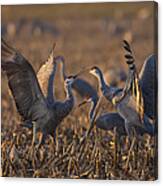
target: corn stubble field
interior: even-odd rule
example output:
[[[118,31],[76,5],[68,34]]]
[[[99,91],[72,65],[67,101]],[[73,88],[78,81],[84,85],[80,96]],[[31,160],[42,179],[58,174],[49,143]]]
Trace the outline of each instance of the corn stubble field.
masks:
[[[72,5],[66,5],[18,6],[2,6],[2,27],[6,31],[4,37],[21,52],[32,64],[36,72],[46,59],[54,42],[56,43],[56,55],[63,55],[66,60],[66,70],[68,74],[74,74],[84,67],[98,65],[104,73],[121,69],[127,72],[122,45],[122,40],[127,39],[131,44],[135,53],[137,69],[140,69],[146,57],[154,52],[153,37],[153,3],[140,3],[136,5],[126,4]],[[111,131],[105,131],[94,128],[88,140],[80,147],[79,141],[86,131],[89,125],[88,116],[89,104],[79,108],[75,107],[73,111],[62,123],[58,128],[57,132],[56,145],[50,136],[46,138],[46,144],[36,147],[33,155],[31,152],[32,134],[32,130],[24,128],[20,126],[20,117],[17,112],[15,105],[7,84],[7,78],[2,71],[2,100],[1,104],[2,108],[1,145],[1,172],[2,176],[11,177],[39,177],[62,178],[79,178],[104,179],[154,180],[156,177],[155,173],[156,149],[156,139],[146,134],[136,137],[135,144],[132,151],[130,151],[130,145],[126,136],[119,136],[115,129]],[[43,24],[47,23],[57,30],[54,33],[36,28],[31,33],[31,28],[32,20],[41,20]],[[58,100],[63,100],[65,96],[58,68],[55,83],[55,94]],[[86,73],[80,76],[88,81],[98,89],[97,82],[91,75]],[[114,111],[113,107],[105,101],[100,111],[101,113]],[[16,28],[22,17],[28,21],[17,32]],[[118,86],[124,86],[121,81],[116,82]],[[77,102],[82,100],[77,96]],[[111,83],[112,76],[108,81]]]

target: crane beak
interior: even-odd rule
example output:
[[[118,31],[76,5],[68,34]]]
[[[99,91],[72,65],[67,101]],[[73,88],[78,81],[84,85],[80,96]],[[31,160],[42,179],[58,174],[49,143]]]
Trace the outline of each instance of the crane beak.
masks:
[[[78,73],[72,77],[75,79],[81,74],[80,72]]]
[[[90,98],[88,99],[87,99],[82,102],[78,104],[78,107],[80,107],[87,103],[91,102],[91,98]]]
[[[85,100],[83,102],[79,103],[78,107],[80,107],[88,102]]]
[[[78,76],[78,74],[74,75],[73,76],[74,81]]]

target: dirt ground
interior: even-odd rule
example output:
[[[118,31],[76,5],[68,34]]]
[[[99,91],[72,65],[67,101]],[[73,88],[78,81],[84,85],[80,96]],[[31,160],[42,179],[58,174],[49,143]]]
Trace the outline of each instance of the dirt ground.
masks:
[[[45,61],[54,42],[56,43],[56,55],[64,55],[66,62],[66,70],[68,74],[74,74],[83,68],[94,66],[99,66],[105,74],[112,72],[112,76],[107,80],[109,84],[116,79],[116,85],[121,86],[125,85],[114,75],[117,69],[123,71],[127,74],[127,66],[125,62],[124,53],[122,42],[124,38],[129,41],[134,51],[137,69],[140,70],[145,59],[151,54],[155,53],[155,49],[154,40],[156,36],[154,17],[155,17],[154,6],[153,2],[147,3],[114,3],[84,4],[16,6],[2,6],[2,26],[1,28],[2,36],[16,48],[30,61],[36,72]],[[20,127],[20,117],[17,112],[13,99],[9,91],[5,74],[1,72],[1,104],[2,112],[1,116],[2,120],[1,125],[1,146],[2,168],[1,172],[2,176],[11,177],[41,177],[64,178],[116,179],[143,180],[156,180],[155,163],[155,139],[146,134],[138,137],[132,151],[129,151],[130,146],[125,136],[118,137],[116,128],[112,131],[105,131],[95,128],[92,132],[90,137],[83,147],[79,149],[79,140],[84,134],[89,125],[88,117],[88,113],[90,105],[86,105],[81,108],[74,109],[72,113],[65,119],[59,127],[56,144],[53,143],[51,137],[48,138],[45,144],[35,151],[33,157],[31,154],[32,130]],[[58,68],[55,83],[55,93],[58,100],[64,100],[65,96],[60,78]],[[97,83],[96,79],[89,74],[83,74],[81,77],[85,79],[98,89]],[[115,109],[106,103],[105,109],[100,112],[111,112]]]

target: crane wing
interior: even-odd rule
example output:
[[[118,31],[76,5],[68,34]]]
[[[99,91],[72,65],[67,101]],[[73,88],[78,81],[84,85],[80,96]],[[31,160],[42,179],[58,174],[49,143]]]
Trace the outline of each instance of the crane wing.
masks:
[[[124,119],[117,113],[106,113],[104,114],[103,114],[99,117],[97,118],[96,122],[96,126],[101,129],[106,130],[110,130],[114,129],[115,126],[120,133],[126,134],[125,127],[124,128],[125,123]]]
[[[93,97],[98,99],[98,95],[97,92],[93,86],[89,83],[83,79],[77,78],[72,85],[72,87],[80,96],[84,98],[88,98]]]
[[[41,89],[44,95],[47,99],[49,103],[53,103],[54,101],[54,81],[56,69],[56,62],[54,60],[54,52],[55,44],[54,44],[49,56],[46,62],[42,65],[37,73],[38,82],[39,82]]]
[[[38,115],[42,114],[47,111],[46,108],[46,101],[42,93],[39,85],[34,71],[32,67],[28,62],[21,54],[20,52],[10,46],[2,39],[1,42],[1,54],[2,64],[1,62],[2,69],[6,72],[8,79],[8,84],[14,98],[16,105],[18,111],[25,121],[26,120],[28,119],[35,120]],[[40,107],[36,109],[33,109],[39,105]]]
[[[126,135],[125,124],[125,122],[123,118],[116,112],[111,112],[113,113],[107,113],[103,114],[97,118],[97,120],[95,122],[96,126],[101,129],[108,131],[109,130],[113,130],[116,126],[116,132],[117,130],[118,134],[122,135]],[[143,128],[139,126],[135,126],[135,129],[138,134],[143,135],[145,133],[152,134],[153,130],[154,130],[152,124],[151,124],[147,121],[144,122],[146,122],[145,127],[146,128]],[[145,119],[147,120],[147,118]]]
[[[149,117],[154,118],[156,114],[156,103],[157,85],[157,69],[156,56],[154,55],[150,55],[145,61],[139,74],[139,83],[142,90],[142,92],[144,100],[145,112]]]

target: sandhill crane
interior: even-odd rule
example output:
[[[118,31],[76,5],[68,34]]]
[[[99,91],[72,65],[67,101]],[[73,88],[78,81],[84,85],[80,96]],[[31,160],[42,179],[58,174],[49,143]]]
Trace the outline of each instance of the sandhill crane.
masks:
[[[149,126],[147,123],[151,122],[150,121],[148,117],[147,118],[148,112],[144,114],[144,112],[143,108],[144,108],[142,95],[141,94],[141,90],[138,81],[138,79],[134,62],[134,58],[133,58],[131,49],[129,45],[125,40],[124,43],[124,47],[128,53],[124,56],[127,58],[127,63],[129,66],[129,74],[128,78],[126,82],[126,85],[124,89],[120,89],[109,86],[105,83],[102,72],[101,71],[98,67],[93,67],[90,71],[90,73],[97,77],[102,93],[106,99],[113,103],[113,104],[116,108],[120,116],[124,119],[125,123],[125,127],[128,134],[130,137],[131,128],[132,126],[137,127],[141,127],[147,130],[152,130],[154,133],[154,129],[151,124],[149,128]],[[141,74],[142,80],[142,82],[147,82],[145,80],[145,76],[143,80],[143,76]],[[153,73],[155,73],[155,70],[153,70]],[[141,85],[144,86],[145,88],[145,85]],[[148,78],[150,78],[149,75]],[[147,80],[150,81],[150,79]]]
[[[77,78],[72,85],[72,88],[83,98],[95,97],[94,98],[94,99],[98,99],[98,95],[97,92],[92,85],[85,80],[80,78]],[[63,56],[57,56],[55,59],[58,65],[60,62],[61,66],[61,77],[64,81],[65,80],[67,76],[65,70],[65,60]]]
[[[61,66],[61,79],[65,80],[67,77],[66,73],[65,72],[65,60],[63,56],[57,56],[54,61],[53,59],[54,53],[55,44],[51,53],[51,54],[46,62],[42,65],[37,74],[37,77],[41,88],[43,92],[44,96],[46,96],[48,101],[51,102],[55,101],[54,100],[53,83],[56,70],[56,67],[59,63]],[[93,86],[83,79],[79,78],[76,78],[74,82],[72,84],[72,89],[78,93],[82,98],[82,99],[86,100],[90,98],[92,98],[94,104],[93,104],[89,114],[91,116],[88,118],[93,118],[93,113],[98,101],[99,97],[97,92],[94,88]]]
[[[67,96],[64,102],[61,102],[54,100],[53,103],[49,102],[44,96],[42,92],[39,84],[34,70],[29,62],[24,58],[22,54],[15,49],[10,46],[3,39],[1,40],[2,64],[2,70],[6,72],[8,80],[8,84],[11,91],[16,104],[16,107],[19,113],[22,117],[24,121],[31,121],[33,125],[33,143],[36,143],[36,133],[41,130],[43,138],[48,134],[52,135],[55,139],[55,132],[57,127],[62,121],[66,116],[68,116],[72,109],[74,104],[74,99],[72,91],[72,84],[78,75],[67,77],[64,82],[64,85]]]
[[[84,98],[84,102],[80,103],[79,105],[84,103],[87,99],[92,98],[93,104],[90,111],[89,116],[89,118],[93,118],[93,116],[94,110],[97,104],[99,97],[97,92],[92,85],[83,79],[79,78],[76,78],[72,85],[72,89],[80,95],[83,100]],[[59,64],[60,62],[61,68],[61,77],[64,81],[67,77],[65,70],[65,60],[63,56],[57,56],[55,59],[56,63]],[[84,70],[82,70],[81,72],[82,74]]]
[[[84,138],[88,136],[89,135],[91,131],[95,124],[96,127],[107,131],[110,130],[114,129],[115,126],[119,135],[125,135],[127,134],[125,128],[125,121],[120,115],[118,112],[104,113],[98,116],[95,115],[98,115],[98,111],[99,112],[97,107],[99,107],[101,106],[96,106],[93,113],[92,112],[92,117],[91,119],[89,115],[90,125],[90,126]],[[144,116],[144,128],[137,126],[135,126],[136,133],[142,135],[145,133],[147,133],[152,136],[153,134],[154,136],[154,130],[152,122],[149,120],[147,116]],[[90,111],[93,109],[91,109],[94,105],[94,102],[92,98],[89,98],[91,99],[86,100],[82,103],[84,104],[87,103],[91,103],[91,106]],[[97,104],[98,105],[99,101],[100,102],[99,100]],[[81,104],[79,106],[83,105]]]
[[[56,70],[57,65],[60,64],[61,66],[61,79],[65,80],[67,77],[66,73],[65,72],[65,60],[63,56],[60,56],[54,57],[54,55],[55,43],[49,56],[47,61],[42,65],[37,73],[37,78],[40,85],[42,91],[44,95],[49,103],[53,103],[55,98],[54,95],[54,88],[53,86],[54,82],[54,78]],[[78,93],[84,100],[85,101],[80,104],[83,104],[87,99],[92,98],[93,104],[90,110],[89,117],[89,118],[93,118],[93,114],[99,98],[97,91],[95,90],[93,86],[86,81],[80,78],[76,78],[74,82],[72,84],[72,89]],[[24,122],[23,126],[32,128],[30,127],[32,126],[29,122],[27,123],[26,121],[26,125]]]

